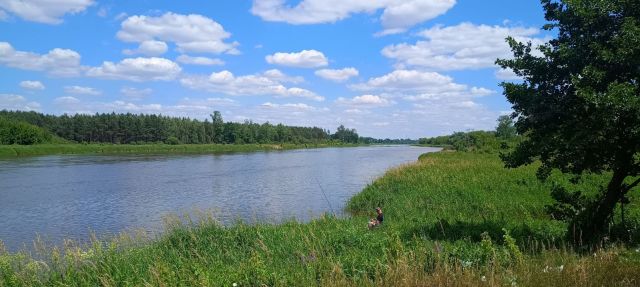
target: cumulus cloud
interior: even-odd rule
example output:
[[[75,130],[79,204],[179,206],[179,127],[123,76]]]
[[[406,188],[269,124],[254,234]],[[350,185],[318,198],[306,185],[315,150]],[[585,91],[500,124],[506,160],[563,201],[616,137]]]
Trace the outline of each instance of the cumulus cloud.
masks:
[[[209,117],[210,111],[237,106],[236,102],[230,99],[224,98],[217,98],[195,99],[184,98],[173,104],[169,104],[165,105],[157,103],[136,103],[124,100],[117,100],[108,102],[96,101],[85,101],[69,96],[56,98],[53,103],[65,113],[74,114],[78,113],[83,114],[106,113],[114,112],[119,113],[124,113],[128,112],[135,113],[158,114],[173,116],[188,117],[204,119]]]
[[[186,55],[181,55],[176,58],[176,61],[183,64],[196,65],[205,65],[209,66],[222,65],[226,64],[221,60],[216,58],[200,57],[194,57]]]
[[[275,109],[280,109],[301,110],[315,110],[316,108],[312,106],[302,103],[295,103],[277,104],[269,102],[265,102],[260,106],[264,108]]]
[[[155,57],[147,58],[137,57],[139,58],[128,58],[116,63],[105,61],[101,66],[92,68],[87,71],[87,76],[105,79],[137,81],[166,81],[175,79],[180,73],[182,69],[179,65],[172,61],[164,58],[159,58]]]
[[[387,34],[400,33],[415,25],[434,18],[444,13],[455,5],[456,0],[413,0],[403,1],[391,0],[373,1],[367,0],[345,1],[304,0],[293,6],[288,5],[285,0],[254,0],[251,12],[267,21],[285,22],[292,24],[307,24],[330,23],[345,19],[354,14],[361,13],[373,14],[379,10],[383,10],[380,19],[384,30],[377,34],[383,35]]]
[[[163,54],[167,52],[168,48],[167,44],[165,42],[153,40],[148,40],[140,43],[139,47],[134,50],[127,49],[123,50],[123,54],[129,55],[140,54],[148,56],[158,56]]]
[[[367,91],[375,90],[392,93],[397,92],[403,93],[412,92],[434,93],[457,92],[465,91],[468,88],[464,85],[455,83],[452,78],[435,72],[429,72],[413,70],[394,70],[393,72],[377,77],[369,79],[366,83],[355,84],[350,86],[353,89]]]
[[[94,4],[94,0],[0,0],[0,12],[3,10],[8,12],[28,21],[50,24],[58,24],[63,22],[62,17],[66,14],[73,14],[82,12],[86,10],[86,8]]]
[[[322,67],[328,65],[328,60],[322,52],[315,50],[304,50],[299,52],[288,53],[278,52],[272,55],[267,55],[265,58],[268,63],[273,64],[287,66],[291,67],[308,68],[313,68]]]
[[[224,41],[232,35],[224,30],[223,26],[211,19],[201,15],[195,14],[184,15],[169,12],[157,17],[152,16],[138,15],[129,17],[121,23],[121,29],[117,33],[117,38],[126,42],[141,42],[155,40],[175,43],[179,52],[198,52],[218,54],[222,53],[235,54],[240,53],[237,49],[238,43],[236,42],[229,43]]]
[[[13,110],[36,111],[40,111],[41,105],[37,102],[29,101],[24,97],[20,95],[10,94],[0,94],[0,110]]]
[[[277,69],[271,69],[262,73],[263,76],[272,80],[284,83],[299,83],[304,82],[304,78],[300,76],[290,76],[285,74],[279,70]]]
[[[39,71],[43,71],[54,76],[78,76],[85,68],[80,65],[81,55],[72,50],[56,48],[45,54],[40,54],[29,52],[15,50],[9,42],[0,42],[0,65],[26,70]]]
[[[44,90],[45,88],[45,86],[39,81],[32,81],[26,80],[28,81],[21,81],[19,85],[23,88],[29,90]]]
[[[70,96],[65,96],[61,97],[58,97],[54,99],[54,103],[55,103],[58,105],[72,105],[79,104],[80,102],[80,100],[74,97]]]
[[[150,95],[153,91],[152,89],[148,88],[141,89],[130,87],[124,87],[122,88],[121,88],[120,92],[123,96],[132,100],[139,100],[144,98]]]
[[[504,69],[500,68],[496,70],[494,74],[497,79],[506,81],[517,80],[519,80],[523,79],[516,74],[510,69]]]
[[[335,104],[343,104],[348,103],[349,110],[344,111],[345,117],[354,120],[354,126],[359,127],[366,132],[380,132],[382,127],[386,133],[402,137],[410,135],[416,137],[439,135],[469,129],[492,129],[498,114],[490,110],[479,101],[480,98],[495,94],[495,91],[481,87],[475,87],[457,83],[450,77],[434,72],[411,70],[396,70],[387,74],[372,78],[362,83],[351,85],[351,89],[376,93],[380,99],[386,99],[397,104],[375,113],[366,113],[366,104],[384,104],[372,95],[340,100]],[[370,126],[374,122],[385,122],[389,125]]]
[[[100,95],[103,93],[102,92],[96,89],[91,87],[77,86],[66,86],[64,89],[65,93],[69,94],[84,95],[90,95],[95,96]]]
[[[548,38],[535,38],[541,31],[535,28],[477,25],[470,23],[462,23],[455,26],[436,26],[418,33],[426,40],[419,40],[414,44],[402,43],[385,47],[382,51],[383,56],[396,60],[396,66],[400,68],[407,67],[418,67],[436,70],[451,70],[474,69],[490,67],[494,67],[496,58],[510,58],[512,55],[509,47],[505,40],[506,36],[513,36],[516,40],[525,42],[531,41],[535,46],[546,42]]]
[[[181,79],[181,84],[186,87],[197,90],[201,90],[237,96],[244,95],[262,95],[280,97],[296,97],[305,98],[317,101],[323,101],[324,98],[308,90],[296,87],[287,88],[282,83],[285,81],[278,77],[274,77],[274,73],[258,74],[252,75],[236,76],[230,72],[225,70],[218,72],[213,72],[208,77],[204,76],[189,76]]]
[[[359,72],[358,70],[352,67],[340,69],[323,69],[315,71],[316,75],[325,79],[337,82],[343,82],[347,80],[352,77],[358,76]]]
[[[338,104],[356,107],[360,108],[373,107],[383,107],[395,104],[395,102],[393,101],[377,95],[372,95],[366,94],[368,95],[363,95],[354,97],[350,99],[339,97],[335,102]]]

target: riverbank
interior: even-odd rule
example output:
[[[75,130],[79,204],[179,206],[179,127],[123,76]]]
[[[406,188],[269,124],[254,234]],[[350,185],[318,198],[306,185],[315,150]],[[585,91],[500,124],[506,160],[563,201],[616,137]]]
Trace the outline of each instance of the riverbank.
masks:
[[[356,144],[329,144],[324,144],[182,144],[178,145],[160,144],[142,144],[138,145],[124,144],[48,144],[26,145],[0,145],[0,158],[5,157],[34,156],[45,155],[68,154],[216,154],[225,153],[297,149],[310,148],[339,147],[346,147],[363,146]]]
[[[266,224],[248,225],[240,223],[230,227],[219,226],[212,218],[191,226],[169,223],[166,234],[156,241],[124,235],[109,241],[96,241],[87,246],[80,247],[68,242],[63,250],[39,246],[35,253],[0,253],[0,286],[49,286],[53,285],[110,286],[231,286],[234,282],[241,286],[254,286],[264,284],[270,286],[424,286],[447,285],[482,286],[637,286],[640,282],[640,254],[637,230],[632,230],[632,243],[627,246],[615,245],[586,255],[576,252],[562,240],[566,224],[550,219],[543,207],[551,201],[548,190],[554,182],[570,180],[555,173],[548,182],[539,182],[535,177],[535,165],[506,171],[496,154],[450,152],[423,155],[417,162],[390,170],[349,201],[348,209],[354,216],[346,218],[323,217],[304,224],[292,221],[277,225]],[[367,230],[366,223],[377,205],[385,211],[385,224],[374,231]],[[628,208],[628,221],[637,227],[640,220],[640,205],[633,199]],[[586,176],[580,187],[592,192],[605,178],[597,176]]]

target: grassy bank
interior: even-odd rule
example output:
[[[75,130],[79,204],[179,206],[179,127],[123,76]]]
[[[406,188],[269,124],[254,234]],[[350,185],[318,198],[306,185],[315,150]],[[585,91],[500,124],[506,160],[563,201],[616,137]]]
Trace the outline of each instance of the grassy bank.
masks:
[[[32,156],[39,155],[70,154],[171,154],[192,153],[213,154],[218,153],[241,152],[280,150],[306,148],[335,147],[358,146],[353,144],[182,144],[178,145],[158,144],[143,144],[139,145],[123,144],[39,144],[35,145],[0,145],[0,157]]]
[[[627,247],[617,244],[593,253],[583,254],[573,251],[570,244],[563,242],[565,224],[550,219],[544,212],[544,205],[552,201],[547,192],[553,183],[568,180],[556,174],[546,184],[535,180],[535,166],[505,171],[496,155],[473,153],[448,152],[428,154],[415,163],[391,170],[349,201],[348,208],[354,215],[348,218],[323,217],[309,223],[289,222],[279,225],[260,224],[223,227],[208,219],[192,226],[170,224],[164,237],[152,241],[125,235],[109,241],[95,240],[92,245],[79,247],[70,242],[60,249],[37,246],[38,252],[0,254],[0,286],[230,286],[234,283],[244,286],[375,286],[424,286],[445,285],[468,286],[636,286],[640,283],[640,252],[637,248],[638,230],[632,228],[632,241]],[[385,213],[385,225],[373,231],[366,230],[366,223],[375,206],[382,206]],[[627,215],[631,225],[637,227],[640,220],[640,207],[633,198]],[[592,190],[604,181],[604,177],[592,176],[584,179],[581,187]]]

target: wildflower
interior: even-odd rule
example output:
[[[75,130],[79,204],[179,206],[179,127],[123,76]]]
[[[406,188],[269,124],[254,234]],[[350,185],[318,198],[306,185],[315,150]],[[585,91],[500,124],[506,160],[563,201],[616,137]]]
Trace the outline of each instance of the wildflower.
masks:
[[[234,282],[232,285],[233,287],[237,287],[238,285],[238,284]]]
[[[547,267],[546,265],[545,268],[541,271],[544,273],[548,273],[549,269],[548,265]]]
[[[483,282],[486,282],[486,276],[483,275],[481,278],[482,283]]]
[[[635,252],[640,253],[640,248],[636,249],[635,248]]]
[[[558,268],[558,271],[561,272],[563,271],[564,267],[564,265],[560,265]]]

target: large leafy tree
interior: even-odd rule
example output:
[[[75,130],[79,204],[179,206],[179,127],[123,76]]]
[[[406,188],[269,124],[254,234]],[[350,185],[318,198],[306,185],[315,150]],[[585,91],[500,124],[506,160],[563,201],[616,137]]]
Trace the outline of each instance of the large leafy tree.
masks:
[[[512,153],[502,156],[507,166],[512,167],[528,164],[539,158],[542,164],[537,174],[544,179],[554,169],[578,175],[585,173],[607,173],[611,175],[609,182],[601,191],[574,220],[574,226],[580,228],[583,241],[593,242],[603,235],[617,203],[625,199],[625,195],[640,183],[636,177],[640,174],[640,0],[542,0],[547,23],[543,28],[558,35],[536,51],[529,43],[521,43],[511,38],[507,39],[514,55],[513,59],[500,59],[496,62],[501,66],[512,70],[524,80],[516,83],[502,82],[504,92],[514,111],[513,116],[518,133],[527,136]]]

